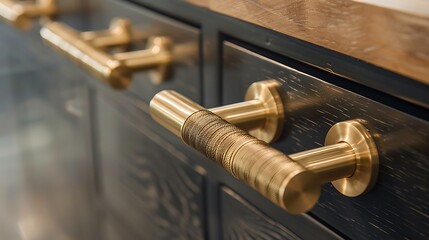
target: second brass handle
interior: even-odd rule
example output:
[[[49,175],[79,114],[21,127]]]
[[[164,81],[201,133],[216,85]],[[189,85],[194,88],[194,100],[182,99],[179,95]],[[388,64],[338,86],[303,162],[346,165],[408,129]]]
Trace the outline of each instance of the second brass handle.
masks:
[[[24,29],[30,27],[32,18],[37,17],[53,15],[56,11],[55,0],[37,0],[33,3],[19,1],[9,0],[0,0],[0,16],[5,19],[10,23],[18,28]]]
[[[41,35],[49,44],[105,81],[114,88],[119,89],[126,88],[131,82],[133,74],[136,70],[150,69],[154,69],[157,73],[152,80],[157,83],[161,82],[167,75],[168,66],[171,61],[171,54],[169,50],[169,39],[162,37],[154,37],[148,40],[148,48],[144,50],[115,53],[111,54],[104,51],[104,48],[129,44],[132,42],[131,26],[128,20],[122,19],[117,19],[112,22],[109,30],[96,32],[78,32],[66,25],[58,22],[52,22],[45,24],[41,30]]]
[[[367,129],[357,121],[346,121],[334,125],[328,133],[325,147],[294,154],[289,156],[271,147],[267,143],[256,138],[188,99],[173,91],[164,91],[157,94],[151,101],[150,108],[152,117],[163,126],[181,137],[183,141],[216,162],[229,172],[235,177],[245,182],[273,202],[291,213],[301,213],[310,210],[318,200],[322,183],[332,182],[337,189],[346,196],[357,196],[370,190],[376,180],[378,165],[377,149]]]

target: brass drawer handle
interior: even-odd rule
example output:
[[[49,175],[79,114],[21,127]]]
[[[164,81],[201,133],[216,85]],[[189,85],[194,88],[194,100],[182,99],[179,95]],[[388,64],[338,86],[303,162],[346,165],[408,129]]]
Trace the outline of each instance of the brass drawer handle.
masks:
[[[230,123],[235,125],[247,131],[253,136],[266,142],[272,142],[277,139],[282,132],[283,128],[284,115],[285,93],[277,81],[266,81],[254,83],[250,86],[247,91],[244,102],[208,109]],[[163,104],[151,109],[154,113],[157,111],[172,112],[176,111],[180,112],[186,110],[188,115],[201,107],[197,104],[172,91],[168,91],[168,98],[172,101],[167,105]],[[157,119],[160,121],[168,121],[163,125],[180,137],[180,130],[183,123],[183,119],[178,119],[169,117]],[[158,98],[164,95],[159,93],[153,101],[154,105]],[[158,113],[153,116],[156,117]]]
[[[0,16],[5,19],[10,23],[18,28],[25,29],[30,27],[32,18],[44,16],[49,16],[55,14],[56,10],[55,0],[37,0],[34,2],[27,1],[5,0],[0,0]]]
[[[133,32],[131,24],[127,19],[116,19],[112,21],[109,29],[104,31],[82,32],[78,32],[66,25],[58,22],[50,22],[44,25],[41,31],[41,36],[53,47],[81,65],[105,81],[112,87],[118,89],[126,88],[131,83],[134,72],[140,70],[153,70],[157,71],[151,76],[154,83],[162,82],[168,76],[168,68],[171,61],[170,42],[168,38],[162,37],[153,37],[148,40],[147,49],[127,52],[110,53],[106,52],[106,48],[125,46],[130,45],[133,41]]]
[[[372,137],[367,129],[357,120],[341,122],[334,125],[327,134],[324,147],[289,155],[283,153],[271,147],[265,142],[251,136],[246,132],[174,91],[162,91],[153,98],[150,104],[151,116],[159,123],[183,139],[183,141],[215,161],[235,177],[242,180],[279,206],[291,213],[296,214],[309,211],[318,200],[322,184],[332,182],[338,191],[347,196],[353,197],[368,192],[375,183],[378,171],[378,152]]]

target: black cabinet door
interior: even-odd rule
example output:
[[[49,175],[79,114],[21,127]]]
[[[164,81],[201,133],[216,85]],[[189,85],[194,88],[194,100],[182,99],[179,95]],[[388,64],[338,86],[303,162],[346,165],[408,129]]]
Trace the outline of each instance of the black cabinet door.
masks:
[[[238,21],[178,1],[122,0],[73,1],[85,6],[85,10],[57,18],[80,31],[101,30],[107,28],[111,20],[118,17],[130,19],[142,40],[130,46],[131,50],[143,49],[149,36],[167,36],[173,41],[173,61],[171,74],[165,83],[157,84],[151,82],[151,71],[143,71],[135,75],[129,89],[114,91],[80,67],[44,45],[40,38],[37,24],[29,32],[20,32],[6,25],[0,25],[0,102],[0,141],[11,147],[0,149],[0,174],[5,180],[0,181],[0,239],[19,239],[29,236],[36,239],[320,239],[360,239],[397,238],[424,239],[428,237],[427,171],[429,154],[427,149],[429,123],[423,120],[390,107],[324,81],[332,74],[319,69],[317,77],[268,58],[284,59],[307,70],[304,60],[311,56],[318,60],[309,63],[319,66],[327,50]],[[358,118],[367,121],[376,133],[376,140],[380,150],[380,178],[373,191],[363,197],[349,198],[341,195],[329,185],[324,186],[319,203],[308,214],[290,215],[232,176],[204,156],[196,152],[152,120],[149,113],[149,101],[158,92],[165,89],[174,90],[203,105],[229,104],[241,101],[247,88],[252,82],[274,79],[283,84],[288,96],[284,136],[272,146],[286,153],[293,153],[321,146],[328,128],[337,122]],[[273,50],[272,39],[289,47],[279,51],[287,56],[287,50],[294,51],[288,58],[265,50]],[[375,68],[359,63],[359,69],[370,68],[363,76],[392,76],[384,71],[371,75]],[[354,76],[335,76],[337,82],[348,81]],[[349,62],[340,66],[357,63],[344,56],[336,55]]]
[[[379,152],[379,176],[376,186],[368,193],[362,196],[351,198],[342,195],[329,184],[324,185],[319,201],[309,214],[342,235],[355,239],[391,239],[395,238],[414,239],[424,239],[428,237],[428,192],[424,190],[428,185],[429,153],[427,146],[429,138],[429,123],[427,122],[326,82],[320,79],[277,62],[230,42],[225,42],[223,50],[223,104],[230,104],[241,100],[251,82],[272,79],[279,81],[287,94],[285,129],[282,137],[272,146],[284,152],[290,154],[322,146],[327,132],[332,125],[338,122],[355,119],[363,120],[372,129]],[[287,214],[279,209],[279,213],[273,215]]]
[[[163,15],[122,1],[99,1],[97,7],[98,11],[93,13],[89,21],[93,30],[106,28],[111,20],[118,17],[130,20],[136,33],[142,35],[141,40],[134,43],[131,50],[140,50],[145,48],[146,39],[155,36],[162,36],[170,38],[172,42],[173,61],[169,78],[159,84],[154,84],[151,80],[151,71],[143,70],[134,75],[132,83],[126,90],[116,91],[95,78],[89,80],[96,87],[95,110],[97,153],[97,177],[102,208],[101,227],[101,239],[204,239],[206,235],[205,194],[205,169],[198,164],[198,159],[171,136],[151,119],[148,104],[151,98],[158,92],[164,89],[173,89],[184,93],[195,101],[201,102],[199,49],[200,41],[199,29]]]
[[[39,32],[40,27],[36,19],[32,28],[23,32],[3,22],[0,25],[0,133],[1,144],[0,155],[0,239],[93,239],[97,238],[94,200],[93,168],[90,127],[89,91],[85,76],[69,68],[69,63],[52,51],[42,42]],[[70,12],[66,15],[58,16],[58,20],[66,22],[75,27],[83,27],[84,17],[78,12]],[[69,6],[79,7],[80,3],[67,1]]]
[[[107,94],[99,91],[96,103],[98,124],[98,139],[100,155],[99,176],[101,183],[101,193],[105,214],[102,226],[102,239],[203,239],[205,234],[204,223],[204,178],[205,172],[202,167],[193,164],[190,156],[181,149],[176,147],[156,131],[158,127],[147,111],[147,104],[126,94],[120,93],[113,93]]]

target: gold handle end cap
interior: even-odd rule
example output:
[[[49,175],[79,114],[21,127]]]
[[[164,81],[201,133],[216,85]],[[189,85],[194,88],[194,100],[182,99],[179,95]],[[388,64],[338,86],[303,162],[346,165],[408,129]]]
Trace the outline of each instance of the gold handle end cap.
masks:
[[[280,193],[279,198],[279,202],[282,207],[292,214],[299,214],[308,211],[314,207],[318,200],[321,192],[321,186],[317,177],[313,172],[307,171],[302,171],[295,174],[289,175],[287,179],[284,180],[280,189],[284,189]]]
[[[112,88],[120,90],[125,89],[131,84],[132,80],[133,72],[129,69],[126,67],[119,65],[116,66],[110,69],[110,73],[106,76],[105,80]]]

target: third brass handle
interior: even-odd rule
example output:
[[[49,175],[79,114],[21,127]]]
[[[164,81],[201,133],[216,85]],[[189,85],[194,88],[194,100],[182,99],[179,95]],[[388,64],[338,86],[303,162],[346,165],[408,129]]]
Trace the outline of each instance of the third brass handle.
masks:
[[[28,1],[4,0],[0,0],[0,16],[5,19],[13,25],[19,28],[23,29],[27,28],[31,25],[31,21],[33,17],[50,16],[56,12],[55,0],[37,0],[32,2]]]
[[[337,123],[328,131],[324,147],[289,155],[285,154],[271,147],[265,142],[254,137],[210,111],[173,91],[162,91],[153,98],[150,104],[151,116],[159,123],[183,139],[183,141],[215,161],[235,177],[242,180],[273,202],[291,213],[301,213],[310,210],[318,200],[321,185],[331,181],[338,191],[347,196],[357,196],[369,191],[376,181],[378,170],[378,154],[376,146],[370,133],[359,121],[354,120]],[[270,80],[267,84],[275,84]]]
[[[112,21],[109,29],[104,31],[90,32],[78,32],[66,25],[58,22],[52,22],[45,24],[41,30],[41,36],[50,44],[58,50],[85,67],[96,75],[104,80],[112,87],[118,89],[126,88],[131,82],[133,73],[138,70],[149,69],[156,71],[156,75],[152,75],[152,79],[156,84],[165,79],[168,73],[168,68],[171,61],[171,54],[169,49],[170,43],[169,39],[162,37],[153,37],[148,40],[148,48],[143,50],[136,51],[115,53],[111,54],[104,51],[104,48],[131,44],[133,40],[132,35],[132,28],[130,22],[125,19],[116,19]]]

